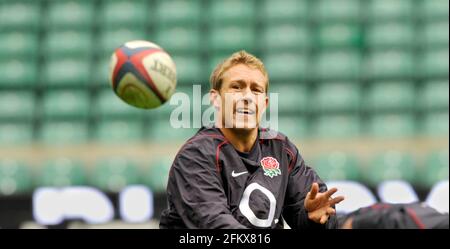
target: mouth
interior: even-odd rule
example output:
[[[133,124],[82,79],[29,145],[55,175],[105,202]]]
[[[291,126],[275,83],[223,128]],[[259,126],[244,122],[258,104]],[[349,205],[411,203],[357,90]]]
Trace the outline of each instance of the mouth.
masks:
[[[240,108],[238,108],[237,110],[236,108],[236,112],[237,114],[246,115],[254,115],[255,113],[256,112],[250,109]]]

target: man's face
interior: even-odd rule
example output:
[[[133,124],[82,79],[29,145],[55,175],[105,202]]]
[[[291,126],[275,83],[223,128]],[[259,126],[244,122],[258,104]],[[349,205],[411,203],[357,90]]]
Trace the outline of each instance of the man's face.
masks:
[[[254,129],[258,127],[262,116],[268,104],[268,98],[266,93],[267,79],[263,73],[259,69],[251,68],[243,64],[238,64],[227,70],[223,75],[221,88],[219,92],[215,90],[211,90],[213,97],[214,104],[219,110],[219,114],[222,119],[221,124],[226,128],[250,129]]]

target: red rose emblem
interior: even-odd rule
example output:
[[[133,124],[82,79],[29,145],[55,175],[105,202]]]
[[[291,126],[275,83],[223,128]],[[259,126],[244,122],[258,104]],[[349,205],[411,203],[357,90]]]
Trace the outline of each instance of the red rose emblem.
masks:
[[[275,158],[271,157],[264,157],[261,161],[261,165],[266,169],[270,170],[271,169],[277,169],[279,168],[279,164],[277,160]]]
[[[279,163],[275,158],[271,157],[265,157],[261,160],[261,164],[265,173],[263,174],[272,178],[274,178],[273,177],[281,174],[281,170],[279,168]]]

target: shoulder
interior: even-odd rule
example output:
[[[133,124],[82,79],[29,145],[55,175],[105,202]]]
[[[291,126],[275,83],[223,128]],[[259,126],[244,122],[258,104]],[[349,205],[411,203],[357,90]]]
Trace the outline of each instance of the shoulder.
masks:
[[[286,135],[279,131],[274,130],[267,128],[261,128],[260,131],[260,140],[263,142],[267,142],[269,141],[273,143],[281,145],[283,147],[296,153],[298,152],[298,150],[296,146]]]
[[[213,162],[210,160],[215,160],[217,148],[228,142],[223,135],[215,128],[202,127],[194,136],[189,139],[182,145],[175,158],[175,160],[183,160],[203,162]]]

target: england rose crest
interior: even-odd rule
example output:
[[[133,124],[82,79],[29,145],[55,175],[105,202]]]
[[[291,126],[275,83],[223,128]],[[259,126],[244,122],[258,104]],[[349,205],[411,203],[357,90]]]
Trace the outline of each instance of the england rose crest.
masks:
[[[280,175],[281,175],[281,171],[279,168],[279,163],[275,158],[271,157],[265,157],[260,161],[264,171],[266,172],[263,174],[272,178],[275,176]]]

